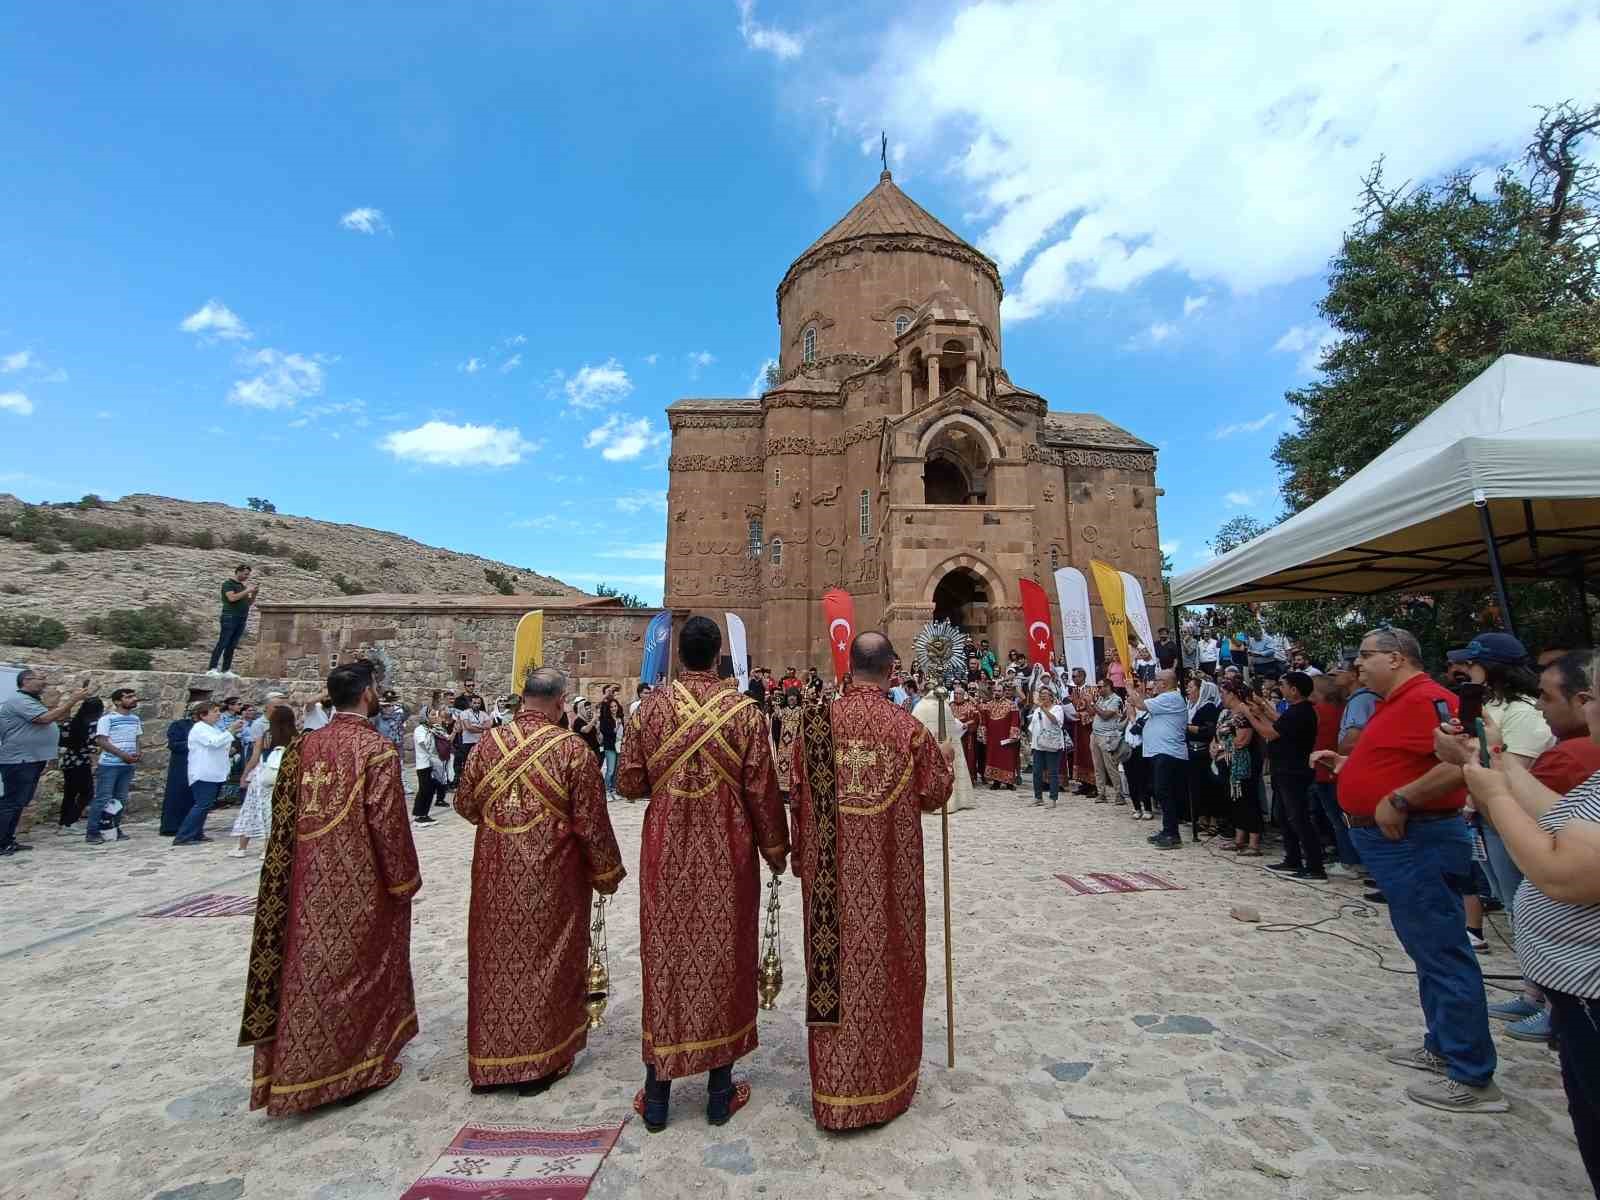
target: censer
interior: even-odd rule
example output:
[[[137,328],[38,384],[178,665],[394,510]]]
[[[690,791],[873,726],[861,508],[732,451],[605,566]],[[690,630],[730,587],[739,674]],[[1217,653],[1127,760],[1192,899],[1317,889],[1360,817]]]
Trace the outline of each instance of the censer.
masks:
[[[779,929],[779,877],[774,874],[768,884],[768,895],[757,980],[759,1007],[764,1010],[774,1009],[783,984],[783,975]]]
[[[606,895],[598,895],[594,902],[588,963],[584,974],[585,1008],[587,1015],[587,1028],[592,1030],[603,1026],[609,995],[609,976],[605,910],[608,899]]]

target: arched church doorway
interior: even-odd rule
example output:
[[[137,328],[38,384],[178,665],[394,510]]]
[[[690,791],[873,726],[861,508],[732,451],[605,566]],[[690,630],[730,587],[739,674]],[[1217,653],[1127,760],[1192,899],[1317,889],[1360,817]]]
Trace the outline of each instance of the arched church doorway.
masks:
[[[958,567],[944,575],[934,591],[934,620],[946,619],[963,630],[975,643],[989,634],[989,598],[986,585],[982,578],[968,568]]]
[[[986,447],[973,429],[958,421],[942,428],[927,449],[923,475],[925,504],[987,504],[989,486],[989,459]]]

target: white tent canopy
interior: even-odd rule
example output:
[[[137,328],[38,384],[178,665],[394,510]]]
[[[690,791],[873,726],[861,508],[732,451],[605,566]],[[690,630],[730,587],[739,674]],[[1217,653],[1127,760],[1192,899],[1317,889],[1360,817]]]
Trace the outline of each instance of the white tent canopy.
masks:
[[[1324,498],[1250,542],[1172,581],[1173,603],[1246,602],[1485,586],[1493,580],[1487,532],[1491,531],[1505,579],[1581,578],[1600,562],[1600,368],[1510,355],[1502,357],[1372,462]]]

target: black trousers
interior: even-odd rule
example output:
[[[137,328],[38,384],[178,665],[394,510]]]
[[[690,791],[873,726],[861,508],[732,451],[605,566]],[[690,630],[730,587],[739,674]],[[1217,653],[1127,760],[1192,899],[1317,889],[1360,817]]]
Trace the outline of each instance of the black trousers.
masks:
[[[1181,823],[1188,799],[1188,765],[1186,760],[1158,753],[1150,760],[1155,798],[1161,809],[1163,824],[1162,833],[1168,837],[1181,840]]]
[[[1600,1197],[1600,1001],[1545,989],[1551,1008],[1553,1030],[1557,1038],[1562,1077],[1578,1148],[1596,1195]]]
[[[1284,853],[1284,861],[1317,873],[1324,869],[1322,842],[1311,817],[1309,792],[1315,776],[1309,772],[1286,772],[1275,767],[1272,774],[1273,787],[1282,813]]]
[[[419,818],[429,815],[435,795],[442,795],[443,789],[438,784],[430,770],[419,769],[417,773],[418,785],[416,797],[413,806],[413,816]]]
[[[1131,800],[1135,811],[1153,811],[1151,796],[1151,774],[1150,761],[1144,757],[1141,751],[1136,749],[1124,765],[1128,781]]]
[[[63,770],[63,786],[59,822],[63,827],[73,825],[86,810],[94,795],[94,771],[88,763]]]

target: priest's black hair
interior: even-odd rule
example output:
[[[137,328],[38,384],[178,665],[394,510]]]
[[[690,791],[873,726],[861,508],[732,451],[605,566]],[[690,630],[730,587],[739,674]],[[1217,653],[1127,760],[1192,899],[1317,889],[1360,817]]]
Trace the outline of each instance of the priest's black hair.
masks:
[[[687,619],[679,633],[678,644],[679,657],[686,669],[700,671],[711,669],[715,664],[722,645],[722,637],[720,629],[714,621],[704,616],[696,615]]]

